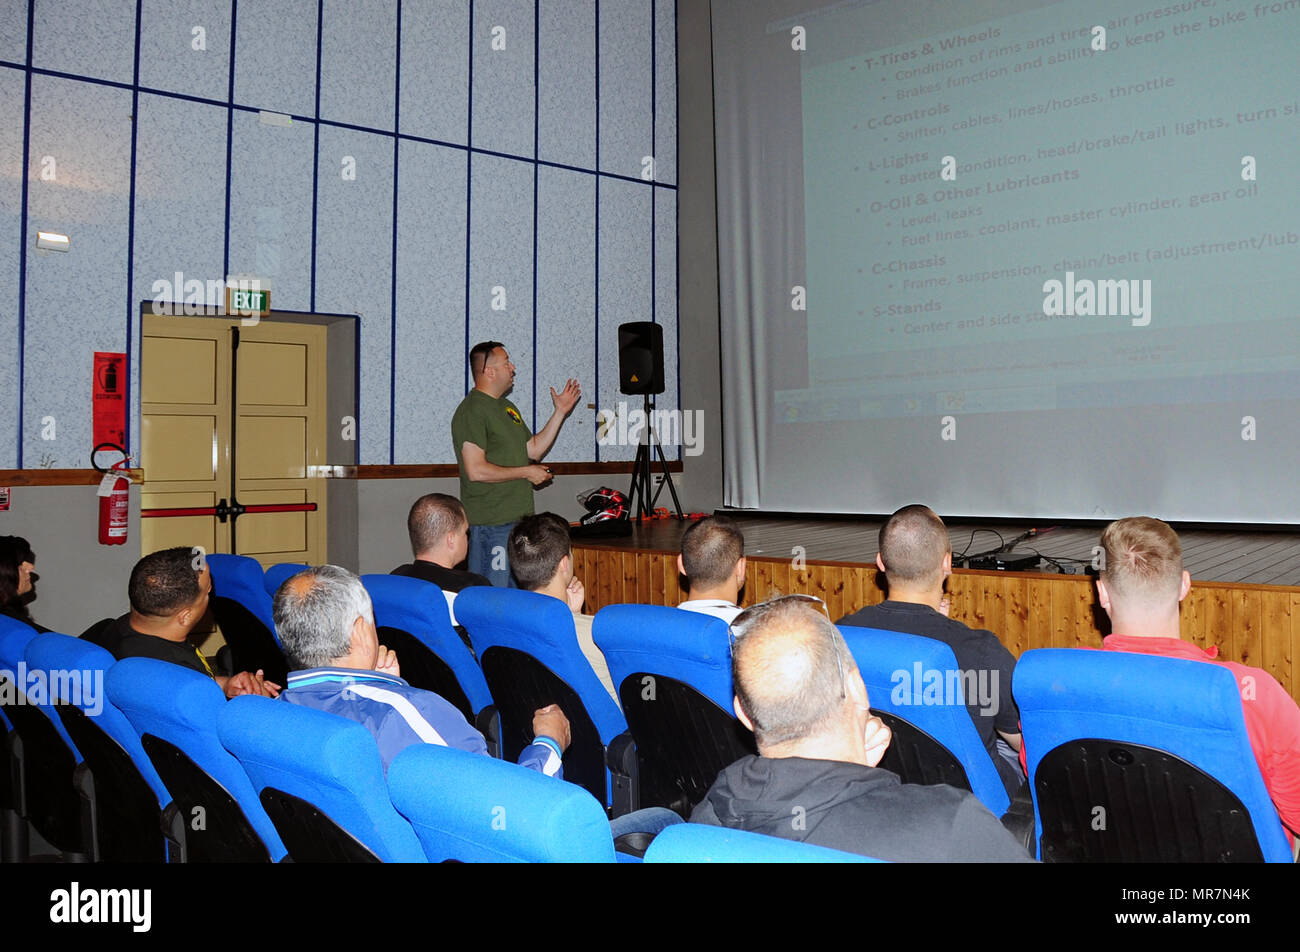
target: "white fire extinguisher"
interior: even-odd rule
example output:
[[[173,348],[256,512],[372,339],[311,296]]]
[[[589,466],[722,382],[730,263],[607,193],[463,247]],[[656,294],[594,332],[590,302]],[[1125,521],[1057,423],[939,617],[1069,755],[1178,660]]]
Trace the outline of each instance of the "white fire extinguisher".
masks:
[[[127,542],[129,515],[129,490],[130,480],[125,476],[107,472],[102,480],[98,491],[99,501],[98,542],[104,545],[121,545]],[[111,468],[115,471],[125,470],[128,465],[128,460],[124,458]]]

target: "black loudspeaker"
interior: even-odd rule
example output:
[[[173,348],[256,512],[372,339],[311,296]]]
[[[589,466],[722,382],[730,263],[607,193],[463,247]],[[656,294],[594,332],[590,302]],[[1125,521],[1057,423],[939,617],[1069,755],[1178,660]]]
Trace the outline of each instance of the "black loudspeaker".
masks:
[[[659,394],[664,392],[663,330],[661,325],[651,322],[633,322],[619,325],[619,356],[620,392],[624,394]]]

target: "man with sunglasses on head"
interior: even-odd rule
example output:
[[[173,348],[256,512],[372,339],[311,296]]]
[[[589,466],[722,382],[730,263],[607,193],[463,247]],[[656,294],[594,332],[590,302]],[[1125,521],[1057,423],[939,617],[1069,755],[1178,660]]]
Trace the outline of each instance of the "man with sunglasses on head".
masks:
[[[750,608],[733,621],[732,669],[737,717],[754,732],[759,754],[745,757],[723,770],[690,821],[761,833],[893,861],[934,862],[1025,862],[1031,860],[1012,835],[971,793],[945,785],[903,785],[896,774],[877,767],[891,740],[890,731],[870,711],[866,688],[847,645],[816,599],[790,595]]]

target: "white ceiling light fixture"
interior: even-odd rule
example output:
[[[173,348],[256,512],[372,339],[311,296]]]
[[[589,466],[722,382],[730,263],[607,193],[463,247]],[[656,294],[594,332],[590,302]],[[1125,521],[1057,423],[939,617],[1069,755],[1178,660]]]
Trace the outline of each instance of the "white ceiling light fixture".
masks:
[[[47,250],[65,252],[69,250],[70,244],[70,240],[68,236],[61,234],[52,232],[38,231],[37,248]]]

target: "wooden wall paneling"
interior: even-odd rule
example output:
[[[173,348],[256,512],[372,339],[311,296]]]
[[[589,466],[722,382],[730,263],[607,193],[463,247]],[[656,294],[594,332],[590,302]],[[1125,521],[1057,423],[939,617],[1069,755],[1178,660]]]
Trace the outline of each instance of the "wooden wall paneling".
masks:
[[[636,574],[637,564],[637,553],[630,551],[620,552],[621,583],[617,588],[615,595],[615,603],[632,603],[638,601],[637,578]]]
[[[1004,599],[1002,620],[999,628],[993,629],[1003,644],[1017,657],[1029,647],[1028,614],[1028,600],[1029,580],[1022,577],[1011,576],[1004,580]]]
[[[1206,587],[1204,604],[1205,630],[1205,646],[1218,645],[1219,656],[1228,659],[1232,659],[1234,646],[1231,631],[1232,618],[1230,601],[1228,597],[1229,590],[1217,587]]]
[[[1275,677],[1289,693],[1292,688],[1290,594],[1284,591],[1274,592],[1261,592],[1261,623],[1260,630],[1263,650],[1261,666]]]
[[[1289,618],[1290,628],[1287,654],[1291,667],[1291,680],[1287,687],[1293,697],[1300,695],[1300,672],[1297,672],[1295,659],[1300,656],[1300,592],[1292,592],[1289,598]]]
[[[747,580],[741,604],[747,606],[755,604],[763,600],[766,592],[770,591],[772,584],[772,563],[767,560],[750,559],[748,563],[747,574]]]
[[[621,553],[615,550],[602,549],[597,551],[600,566],[599,581],[597,588],[597,596],[600,607],[617,603],[620,599],[614,594],[616,589],[621,593],[622,581]]]
[[[591,614],[591,594],[593,582],[587,569],[587,558],[589,550],[583,548],[575,547],[572,551],[572,565],[575,577],[584,584],[584,602],[583,611]]]
[[[832,596],[831,591],[834,586],[831,577],[836,571],[833,566],[816,564],[808,566],[807,573],[808,582],[807,587],[802,590],[804,593],[821,599],[832,619],[836,617],[830,606]]]
[[[1051,584],[1049,609],[1052,625],[1051,648],[1072,648],[1077,646],[1075,639],[1075,617],[1076,601],[1071,592],[1061,586]]]
[[[667,557],[664,569],[664,582],[666,597],[666,603],[674,606],[687,599],[688,593],[682,586],[680,573],[676,565],[675,557]]]
[[[1205,627],[1205,590],[1194,585],[1182,603],[1180,609],[1180,637],[1204,649],[1207,645]]]
[[[655,553],[645,553],[645,572],[644,577],[648,592],[647,602],[651,604],[665,605],[664,572],[665,559]],[[638,578],[641,578],[642,557],[638,555]]]
[[[1017,657],[1027,650],[1046,647],[1100,647],[1101,634],[1093,615],[1095,588],[1083,577],[1050,577],[961,573],[950,578],[951,616],[973,626],[990,628]],[[1202,647],[1218,644],[1220,657],[1264,668],[1291,693],[1298,687],[1293,667],[1300,644],[1300,593],[1293,589],[1196,585],[1182,606],[1180,629],[1184,638]],[[684,598],[672,553],[634,552],[592,548],[575,550],[575,570],[586,583],[588,612],[620,601],[674,605]],[[883,598],[872,567],[810,563],[801,571],[793,570],[788,559],[750,559],[744,604],[750,605],[779,594],[803,592],[824,598],[833,620]]]
[[[1067,584],[1073,593],[1075,601],[1075,647],[1101,648],[1102,644],[1100,621],[1096,614],[1100,609],[1097,602],[1095,586],[1090,579],[1084,580],[1077,577],[1069,577]]]
[[[776,595],[790,594],[800,589],[792,587],[792,570],[789,561],[782,559],[771,562],[771,587],[764,596],[756,601],[764,601]]]
[[[1028,629],[1028,649],[1052,647],[1053,623],[1051,615],[1052,601],[1052,589],[1050,583],[1039,579],[1028,579],[1027,625]]]
[[[1236,590],[1232,599],[1234,652],[1230,659],[1256,667],[1264,667],[1263,651],[1260,630],[1262,614],[1261,592],[1257,589]]]
[[[1005,630],[1005,576],[981,579],[984,584],[980,585],[972,600],[975,621],[971,622],[972,627],[990,630],[999,634]]]
[[[948,578],[946,586],[946,594],[949,600],[949,617],[966,623],[971,616],[969,576],[955,573]]]

